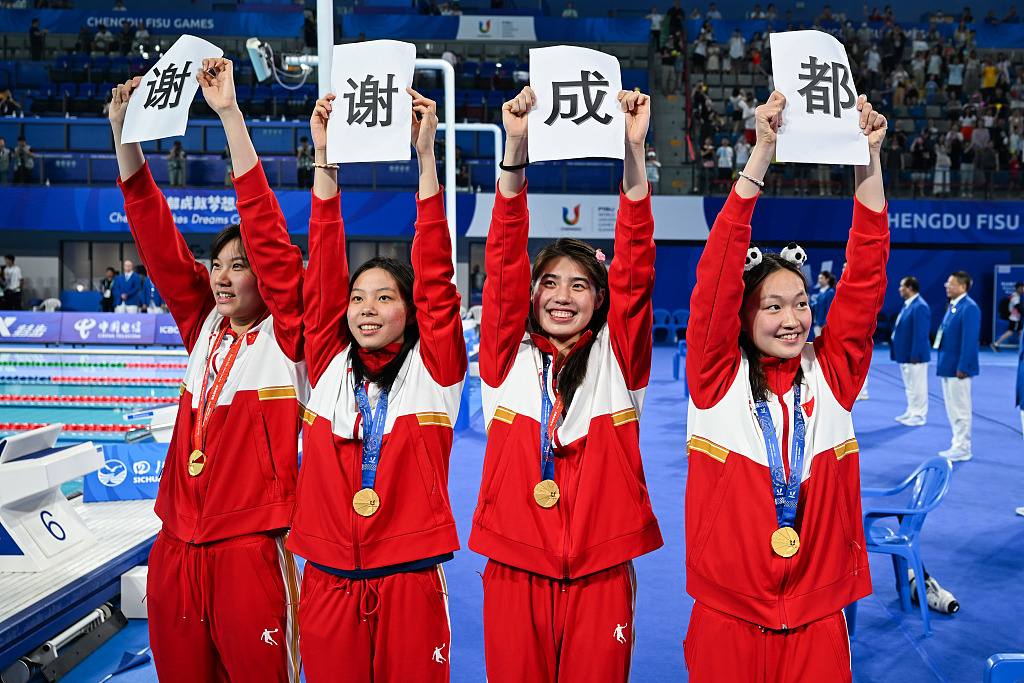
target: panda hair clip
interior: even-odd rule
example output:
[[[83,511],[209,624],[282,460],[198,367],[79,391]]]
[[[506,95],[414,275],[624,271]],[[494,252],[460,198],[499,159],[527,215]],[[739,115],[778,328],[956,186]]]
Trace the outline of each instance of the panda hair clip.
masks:
[[[807,255],[804,249],[794,242],[790,242],[780,253],[780,256],[784,259],[794,264],[799,268],[803,266],[807,259]]]
[[[744,268],[744,273],[756,267],[762,263],[763,257],[761,252],[758,247],[751,245],[748,250],[746,257]]]

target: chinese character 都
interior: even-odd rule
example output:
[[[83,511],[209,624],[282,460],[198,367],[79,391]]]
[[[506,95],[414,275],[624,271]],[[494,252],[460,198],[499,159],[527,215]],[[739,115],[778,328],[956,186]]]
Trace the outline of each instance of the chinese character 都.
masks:
[[[153,73],[157,77],[147,83],[149,91],[143,108],[155,107],[161,109],[178,106],[184,85],[189,76],[191,61],[187,61],[179,74],[176,65],[172,64],[165,68],[162,74],[158,69],[154,68]]]
[[[595,96],[591,89],[595,86],[609,86],[609,82],[598,72],[582,70],[580,81],[552,82],[552,93],[553,107],[550,115],[544,124],[551,125],[559,118],[566,118],[578,125],[591,118],[603,125],[609,124],[613,118],[609,115],[602,115],[597,112],[608,91],[598,89]],[[578,88],[582,90],[585,112],[577,117],[578,108],[578,97],[575,93],[566,94],[561,91],[570,88]],[[561,112],[563,102],[568,102],[569,108],[567,112]]]
[[[843,64],[836,62],[819,64],[816,57],[810,55],[808,63],[801,63],[800,68],[807,71],[798,76],[798,80],[811,81],[797,92],[805,98],[807,114],[819,112],[831,114],[836,118],[841,118],[842,110],[852,108],[856,102],[856,95],[849,85],[849,69]],[[840,87],[845,93],[847,99],[841,99]]]
[[[399,90],[393,84],[395,74],[387,74],[387,87],[382,89],[379,82],[371,75],[367,75],[361,83],[357,83],[351,79],[347,79],[347,83],[355,92],[345,93],[344,97],[348,102],[348,110],[347,123],[350,125],[354,123],[359,124],[366,122],[367,128],[379,125],[383,127],[391,125],[392,96]],[[378,110],[383,110],[382,115],[378,121]]]
[[[180,209],[180,198],[176,196],[170,196],[166,198],[170,210],[176,210]]]

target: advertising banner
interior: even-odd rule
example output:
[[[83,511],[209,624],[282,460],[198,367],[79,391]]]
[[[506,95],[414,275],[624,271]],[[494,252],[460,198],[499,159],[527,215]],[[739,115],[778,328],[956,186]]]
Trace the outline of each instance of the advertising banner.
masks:
[[[35,312],[29,311],[0,311],[0,342],[56,343],[60,341],[62,314],[58,313]]]
[[[516,16],[460,15],[456,40],[527,41],[537,41],[534,23],[534,18],[529,16]]]
[[[83,484],[83,499],[86,503],[125,500],[156,499],[159,483],[167,456],[168,444],[150,443],[103,445],[105,464],[98,470],[85,476]]]
[[[155,326],[154,343],[160,345],[182,345],[183,343],[176,323],[171,314],[163,313],[155,315]]]
[[[155,321],[156,316],[141,314],[64,313],[61,328],[60,342],[78,344],[150,344],[154,343]]]

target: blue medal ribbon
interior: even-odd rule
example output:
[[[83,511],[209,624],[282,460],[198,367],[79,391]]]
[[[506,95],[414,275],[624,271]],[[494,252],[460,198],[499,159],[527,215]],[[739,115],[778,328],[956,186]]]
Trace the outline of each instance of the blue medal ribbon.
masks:
[[[789,482],[786,481],[784,465],[779,442],[766,401],[759,401],[755,404],[759,421],[763,434],[768,455],[774,499],[779,527],[794,527],[801,483],[805,445],[806,427],[800,404],[800,385],[794,385],[794,420],[795,424]]]
[[[355,396],[363,421],[362,466],[362,487],[372,489],[374,485],[386,419],[388,400],[388,393],[387,389],[382,390],[378,400],[376,412],[372,411],[367,394],[361,382],[355,386]]]
[[[554,458],[552,452],[551,435],[549,431],[549,424],[553,408],[553,404],[548,394],[547,383],[548,372],[551,361],[547,354],[543,354],[544,360],[541,382],[542,405],[540,425],[541,437],[541,450],[542,480],[554,480]]]

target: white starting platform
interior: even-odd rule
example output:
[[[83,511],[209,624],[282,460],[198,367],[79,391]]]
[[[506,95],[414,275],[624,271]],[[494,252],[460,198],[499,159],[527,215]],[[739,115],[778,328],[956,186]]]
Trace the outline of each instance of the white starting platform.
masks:
[[[65,448],[53,448],[62,426],[58,424],[0,440],[0,670],[120,593],[120,575],[146,560],[160,526],[153,500],[132,500],[85,504],[80,497],[71,502],[61,493],[60,484],[98,469],[105,463],[102,453],[90,441]]]

